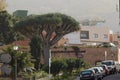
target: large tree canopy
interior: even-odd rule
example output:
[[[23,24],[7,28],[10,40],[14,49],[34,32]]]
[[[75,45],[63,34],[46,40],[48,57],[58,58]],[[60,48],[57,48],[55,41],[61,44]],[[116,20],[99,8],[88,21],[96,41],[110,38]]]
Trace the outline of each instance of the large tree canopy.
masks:
[[[64,36],[62,35],[64,35],[71,32],[78,30],[79,30],[79,23],[74,20],[74,19],[69,16],[63,15],[65,14],[55,13],[56,14],[51,13],[51,14],[40,15],[33,17],[27,18],[27,19],[22,21],[18,23],[17,23],[15,28],[21,32],[23,34],[31,38],[33,36],[37,34],[37,35],[39,34],[44,39],[43,37],[45,33],[46,34],[45,39],[47,39],[49,41],[51,38],[52,32],[54,35],[54,32],[57,36],[54,37],[54,40],[51,41],[51,45],[55,44],[54,43],[53,41],[59,38],[57,37],[61,37],[60,38]],[[45,31],[46,33],[43,32]]]
[[[15,26],[15,30],[17,30],[28,37],[31,38],[35,35],[39,35],[42,39],[44,51],[44,55],[48,62],[49,57],[49,53],[48,55],[50,47],[50,46],[54,45],[57,41],[61,39],[64,35],[69,33],[72,32],[79,30],[80,26],[79,28],[79,24],[76,20],[69,16],[63,14],[57,13],[48,13],[50,14],[39,15],[32,17],[28,18],[25,20],[18,22]]]
[[[10,28],[12,24],[11,22],[12,18],[10,14],[6,11],[0,11],[0,32],[4,33],[10,31]]]
[[[7,44],[8,43],[12,42],[14,37],[13,35],[12,28],[13,25],[12,20],[12,16],[6,11],[0,11],[0,41]]]

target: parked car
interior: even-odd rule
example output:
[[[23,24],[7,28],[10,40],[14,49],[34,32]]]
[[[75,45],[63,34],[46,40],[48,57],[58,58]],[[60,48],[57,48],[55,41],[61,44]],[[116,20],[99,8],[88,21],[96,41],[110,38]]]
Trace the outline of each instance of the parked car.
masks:
[[[86,69],[88,70],[84,70],[80,72],[80,80],[97,80],[97,77],[94,70]]]
[[[115,63],[116,73],[120,73],[120,65],[118,61],[114,61]]]
[[[100,68],[98,67],[93,67],[88,70],[94,70],[95,73],[98,80],[102,80],[103,76],[103,75]]]
[[[116,68],[115,63],[113,60],[104,60],[106,61],[102,61],[101,64],[107,65],[108,68],[110,72],[110,74],[112,74],[116,72]]]
[[[102,67],[103,68],[105,72],[105,76],[109,75],[109,70],[107,66],[108,65],[100,64],[102,65],[97,65],[98,67]]]
[[[105,77],[106,73],[105,75],[105,69],[104,71],[103,67],[99,66],[97,67],[100,69],[102,76],[102,78]]]

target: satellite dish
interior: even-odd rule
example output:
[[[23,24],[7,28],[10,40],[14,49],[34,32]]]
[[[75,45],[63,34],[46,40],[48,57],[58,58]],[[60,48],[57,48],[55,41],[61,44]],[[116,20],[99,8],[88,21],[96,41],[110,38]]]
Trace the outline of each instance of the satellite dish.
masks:
[[[9,63],[10,62],[12,58],[11,58],[10,54],[4,53],[0,56],[0,60],[4,63]]]

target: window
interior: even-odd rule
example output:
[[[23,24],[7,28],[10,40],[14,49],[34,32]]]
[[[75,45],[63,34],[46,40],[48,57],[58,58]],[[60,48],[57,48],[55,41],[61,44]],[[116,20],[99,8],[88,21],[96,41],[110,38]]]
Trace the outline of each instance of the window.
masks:
[[[107,39],[109,37],[107,36],[109,35],[105,34],[104,33],[103,38]]]
[[[94,38],[98,38],[98,34],[94,34],[93,36]]]
[[[89,39],[89,31],[81,31],[80,36],[81,39]]]
[[[117,37],[120,38],[120,36]]]

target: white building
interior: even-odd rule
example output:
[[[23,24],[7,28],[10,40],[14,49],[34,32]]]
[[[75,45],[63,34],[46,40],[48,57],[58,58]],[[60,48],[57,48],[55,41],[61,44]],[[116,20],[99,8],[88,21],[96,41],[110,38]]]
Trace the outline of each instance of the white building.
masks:
[[[104,27],[92,26],[82,26],[80,31],[76,32],[70,33],[64,36],[64,38],[67,38],[68,40],[68,44],[93,44],[94,42],[94,44],[98,43],[107,42],[111,42],[111,36],[112,32],[108,27]]]
[[[68,40],[67,44],[80,44],[80,31],[76,31],[78,32],[73,32],[66,35],[63,37],[66,38]]]
[[[108,27],[103,27],[89,26],[83,26],[82,28],[81,26],[80,37],[80,41],[81,43],[85,43],[90,44],[88,43],[92,44],[90,43],[96,43],[109,42],[111,41],[111,35],[109,35],[113,33],[112,32]]]

